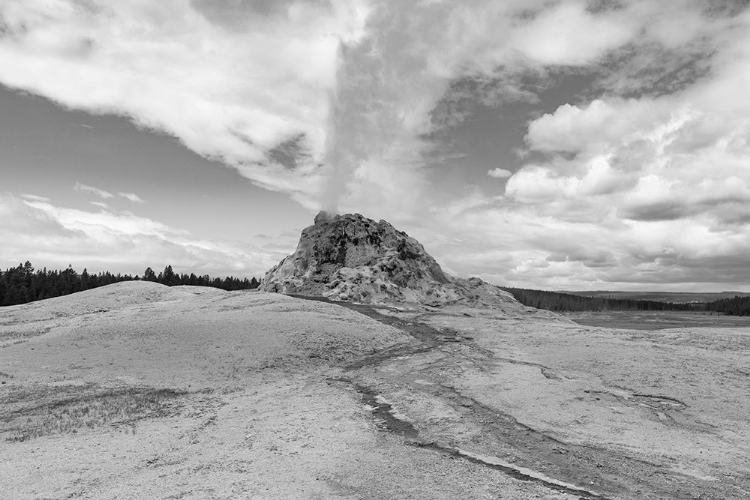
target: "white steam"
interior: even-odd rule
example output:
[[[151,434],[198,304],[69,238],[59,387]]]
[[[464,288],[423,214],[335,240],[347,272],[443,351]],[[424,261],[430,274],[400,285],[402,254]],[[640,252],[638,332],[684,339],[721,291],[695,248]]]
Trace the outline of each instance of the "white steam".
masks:
[[[549,7],[549,2],[541,0],[475,0],[462,2],[381,0],[373,3],[362,37],[355,42],[341,44],[336,92],[332,99],[324,163],[328,169],[321,195],[321,206],[334,213],[341,207],[376,206],[384,192],[389,192],[389,203],[401,202],[403,211],[411,211],[425,183],[423,156],[432,145],[423,138],[432,130],[431,114],[451,83],[460,78],[496,78],[506,89],[493,89],[495,93],[520,93],[510,75],[551,65],[577,66],[589,63],[607,51],[628,41],[635,31],[632,23],[619,23],[627,14],[617,11],[594,13],[582,2],[569,2]]]

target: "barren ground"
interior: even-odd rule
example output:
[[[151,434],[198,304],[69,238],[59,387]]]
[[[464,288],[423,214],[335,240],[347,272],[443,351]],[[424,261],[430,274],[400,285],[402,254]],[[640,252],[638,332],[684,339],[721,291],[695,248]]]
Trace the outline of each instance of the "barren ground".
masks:
[[[0,495],[9,499],[368,498],[506,498],[510,499],[635,498],[750,498],[750,328],[740,323],[726,327],[703,326],[642,331],[582,326],[564,318],[521,307],[510,310],[471,309],[458,307],[406,309],[341,305],[277,295],[128,282],[56,299],[0,309]]]

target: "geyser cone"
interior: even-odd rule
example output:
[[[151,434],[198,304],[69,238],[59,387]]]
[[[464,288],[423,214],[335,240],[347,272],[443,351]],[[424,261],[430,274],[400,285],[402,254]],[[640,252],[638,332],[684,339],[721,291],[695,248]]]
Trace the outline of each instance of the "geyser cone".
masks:
[[[333,220],[338,215],[325,210],[321,210],[316,216],[314,220],[314,225],[323,224]]]
[[[491,303],[514,301],[508,294],[475,278],[464,280],[448,276],[417,240],[398,230],[385,220],[375,221],[358,214],[337,215],[322,211],[315,218],[315,224],[303,230],[296,251],[267,272],[261,290],[281,293],[328,297],[333,300],[345,300],[369,303],[411,302],[433,305],[488,299]]]

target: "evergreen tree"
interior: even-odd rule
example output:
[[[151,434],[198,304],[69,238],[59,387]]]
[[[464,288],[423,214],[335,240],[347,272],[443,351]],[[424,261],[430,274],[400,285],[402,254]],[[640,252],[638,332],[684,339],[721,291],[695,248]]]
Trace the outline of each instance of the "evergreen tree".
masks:
[[[157,277],[155,273],[151,267],[147,267],[143,275],[143,280],[146,281],[156,282],[157,281]]]
[[[89,286],[89,278],[90,278],[86,268],[84,268],[84,269],[80,276],[80,288],[83,292],[83,290],[87,290]]]
[[[168,286],[173,286],[178,284],[178,278],[175,274],[173,270],[171,265],[167,265],[162,273],[160,273],[160,278],[159,282]]]

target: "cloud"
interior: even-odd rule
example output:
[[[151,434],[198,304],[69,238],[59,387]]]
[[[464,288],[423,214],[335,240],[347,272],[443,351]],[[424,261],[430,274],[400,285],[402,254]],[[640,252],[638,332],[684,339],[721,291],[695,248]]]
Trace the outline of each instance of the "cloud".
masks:
[[[93,201],[90,202],[90,204],[97,207],[105,209],[109,209],[110,208],[108,204],[103,202]]]
[[[655,12],[637,1],[621,9],[591,9],[587,2],[576,0],[551,4],[544,0],[474,0],[470,2],[401,2],[393,0],[254,2],[215,3],[202,0],[167,0],[158,4],[60,0],[13,0],[0,7],[6,33],[0,39],[1,83],[43,95],[65,106],[95,112],[127,115],[141,126],[171,133],[196,153],[229,164],[260,187],[283,192],[310,209],[326,204],[364,210],[383,199],[400,202],[403,191],[425,192],[431,180],[423,168],[436,146],[425,138],[437,128],[461,121],[462,109],[451,109],[444,120],[433,120],[435,108],[457,81],[474,82],[469,90],[484,104],[515,100],[534,101],[535,93],[524,87],[530,76],[543,79],[549,68],[588,66],[634,41]],[[385,169],[401,177],[397,182],[367,186],[367,182],[380,179],[368,170]],[[381,194],[359,201],[358,194],[379,189]],[[409,203],[391,213],[408,218]]]
[[[626,98],[604,93],[586,102],[566,104],[529,122],[526,139],[530,161],[509,177],[502,196],[480,198],[473,194],[435,212],[443,231],[456,235],[463,243],[451,247],[435,239],[437,251],[449,268],[479,274],[489,280],[521,286],[572,289],[660,288],[689,287],[720,290],[729,285],[738,288],[747,287],[750,243],[750,170],[746,169],[750,150],[750,110],[743,85],[750,77],[750,13],[744,11],[729,19],[707,20],[700,30],[688,24],[687,33],[700,33],[702,45],[712,54],[702,64],[711,70],[664,93],[651,93],[653,81],[647,77],[644,95]],[[686,34],[674,32],[663,35],[676,39]]]
[[[601,94],[583,103],[572,103],[531,122],[527,138],[529,151],[579,155],[585,148],[588,162],[595,154],[607,159],[609,143],[624,135],[629,136],[635,163],[643,153],[635,142],[652,140],[647,134],[669,134],[669,127],[680,127],[679,121],[692,119],[685,101],[660,101],[658,89],[663,93],[683,90],[701,79],[712,64],[702,60],[716,53],[728,28],[742,23],[739,18],[705,13],[701,2],[685,1],[667,5],[645,1],[611,4],[571,0],[562,2],[526,1],[476,1],[467,3],[382,1],[375,3],[359,40],[342,48],[324,161],[329,173],[322,196],[329,210],[385,210],[389,218],[419,218],[425,214],[404,213],[409,207],[430,202],[423,199],[416,203],[404,203],[403,191],[432,196],[433,157],[450,157],[450,132],[468,120],[480,106],[500,107],[508,103],[541,103],[539,95],[553,85],[556,75],[587,75],[596,83],[587,91]],[[624,156],[617,157],[609,172],[601,170],[580,185],[584,193],[603,194],[637,182],[623,166]],[[668,62],[641,75],[642,63],[658,54]],[[571,195],[578,192],[570,187],[571,182],[553,174],[546,179],[561,183]],[[385,185],[371,169],[398,176]],[[621,95],[635,90],[637,78],[643,79],[642,95]],[[607,95],[606,82],[620,87],[620,94]],[[379,195],[361,197],[375,190]]]
[[[715,57],[710,78],[697,81],[683,90],[662,96],[625,99],[605,96],[584,105],[566,105],[529,123],[526,140],[531,150],[547,153],[548,161],[526,165],[509,180],[505,194],[523,203],[541,203],[566,201],[571,207],[556,206],[567,214],[574,213],[576,204],[585,204],[590,212],[603,213],[599,206],[617,208],[621,217],[637,220],[672,220],[686,218],[709,217],[715,226],[730,223],[732,209],[747,199],[750,176],[742,164],[750,149],[750,125],[746,117],[750,107],[744,97],[743,83],[750,75],[750,53],[740,47],[750,42],[749,37],[730,30],[731,36],[717,36],[713,43],[722,49]],[[750,15],[746,14],[734,21],[750,29]],[[589,198],[591,195],[609,195],[604,199]],[[734,54],[731,63],[726,59],[728,54]]]
[[[460,274],[479,274],[496,282],[553,287],[598,286],[604,284],[746,282],[749,206],[750,102],[745,96],[750,74],[750,14],[744,2],[702,2],[697,0],[608,2],[525,0],[472,0],[465,2],[338,1],[230,2],[171,0],[156,3],[14,0],[0,6],[4,27],[0,42],[0,83],[49,97],[67,107],[130,116],[138,125],[172,134],[198,154],[225,162],[260,187],[286,193],[310,210],[322,205],[386,218],[421,238],[450,270]],[[546,106],[557,75],[582,76],[595,82],[559,107],[527,115],[525,149],[517,165],[492,170],[452,156],[450,134],[471,120],[478,107],[499,109],[507,103]],[[458,183],[443,189],[435,178],[450,169],[454,179],[463,178],[461,168],[476,168],[476,174],[508,179],[477,189]],[[31,219],[47,218],[77,232],[88,224],[70,222],[71,213],[26,205]],[[171,242],[187,237],[162,229]],[[116,216],[120,228],[130,216]]]
[[[750,277],[748,252],[750,248],[750,229],[747,224],[716,228],[710,219],[685,219],[654,221],[621,220],[612,210],[604,211],[600,220],[588,222],[581,220],[562,220],[553,214],[541,215],[534,206],[517,207],[506,199],[488,199],[475,194],[440,209],[435,209],[435,221],[427,228],[408,228],[409,234],[417,237],[448,271],[465,276],[475,275],[494,283],[531,288],[562,289],[678,289],[688,287],[720,291],[730,285],[735,289],[744,289]],[[451,238],[440,237],[439,233],[450,234]]]
[[[20,196],[25,199],[32,201],[48,202],[52,201],[48,198],[32,194],[21,194]]]
[[[527,164],[512,177],[505,186],[505,193],[508,198],[522,204],[534,204],[543,209],[545,205],[559,211],[560,207],[550,204],[557,202],[585,203],[585,199],[593,203],[605,196],[613,197],[638,183],[637,175],[612,166],[613,158],[607,154],[600,154],[592,157],[566,161],[560,158],[542,164]],[[560,217],[576,214],[572,207]]]
[[[588,10],[585,2],[562,2],[552,8],[538,12],[532,21],[512,31],[509,41],[511,47],[535,63],[550,66],[578,66],[591,63],[608,51],[617,48],[630,41],[637,32],[637,24],[629,21],[627,14],[616,10],[596,14]]]
[[[137,203],[144,203],[146,202],[137,195],[138,194],[133,193],[117,192],[118,196],[122,197],[132,202]]]
[[[606,100],[597,99],[584,106],[566,104],[558,108],[554,113],[546,114],[530,123],[526,139],[531,149],[546,152],[565,152],[576,153],[584,150],[600,151],[614,141],[626,137],[631,140],[641,138],[642,131],[654,129],[672,116],[680,113],[679,109],[669,108],[666,104],[647,99],[638,100],[634,99],[624,100],[615,98]]]
[[[78,182],[74,185],[74,189],[79,192],[83,192],[92,194],[103,199],[108,199],[113,197],[114,195],[107,191],[95,187],[89,186]]]
[[[260,276],[283,257],[282,253],[260,249],[248,244],[225,241],[209,241],[197,238],[184,229],[171,227],[158,221],[124,212],[115,212],[100,202],[94,202],[102,210],[94,212],[57,206],[48,202],[23,199],[8,194],[0,196],[0,239],[6,243],[0,249],[0,260],[8,263],[29,260],[38,267],[63,268],[70,264],[79,271],[85,268],[95,271],[118,271],[139,274],[148,266],[156,268],[170,264],[178,270],[222,276]]]
[[[429,139],[434,131],[459,125],[471,114],[474,102],[490,105],[510,101],[534,102],[536,96],[523,86],[529,76],[543,78],[549,67],[592,64],[610,51],[629,42],[638,32],[638,20],[615,11],[591,13],[584,2],[565,2],[552,7],[545,1],[477,1],[468,3],[383,1],[377,3],[367,20],[362,38],[353,44],[344,44],[341,51],[337,91],[334,102],[324,160],[330,171],[323,197],[330,210],[370,207],[369,198],[362,199],[360,194],[368,190],[367,182],[379,177],[368,172],[372,169],[400,172],[398,181],[392,183],[393,191],[382,185],[368,187],[379,189],[378,206],[383,208],[383,198],[403,204],[402,191],[425,192],[430,182],[425,167],[436,145]],[[402,210],[389,210],[395,217],[407,215]]]
[[[737,17],[747,6],[745,2],[731,0],[724,2],[702,2],[681,0],[673,2],[632,2],[627,10],[631,19],[638,22],[640,34],[635,43],[627,44],[609,54],[602,65],[606,68],[599,83],[600,89],[610,94],[638,97],[646,95],[659,96],[683,90],[699,80],[710,76],[713,57],[719,49],[716,42],[724,35],[738,28]]]
[[[189,148],[205,157],[222,160],[265,188],[310,196],[317,186],[306,179],[316,171],[326,137],[325,125],[329,114],[328,96],[336,85],[335,81],[339,40],[354,41],[359,35],[368,7],[360,1],[262,3],[241,0],[217,9],[215,2],[171,0],[156,3],[58,0],[11,0],[0,5],[3,30],[0,39],[0,83],[48,97],[62,105],[98,114],[113,113],[128,116],[142,127],[174,134]],[[290,171],[266,153],[295,137],[301,149],[311,156],[298,171]]]
[[[494,169],[492,169],[487,171],[487,174],[492,177],[501,179],[510,177],[512,174],[512,172],[508,170],[498,167]]]

